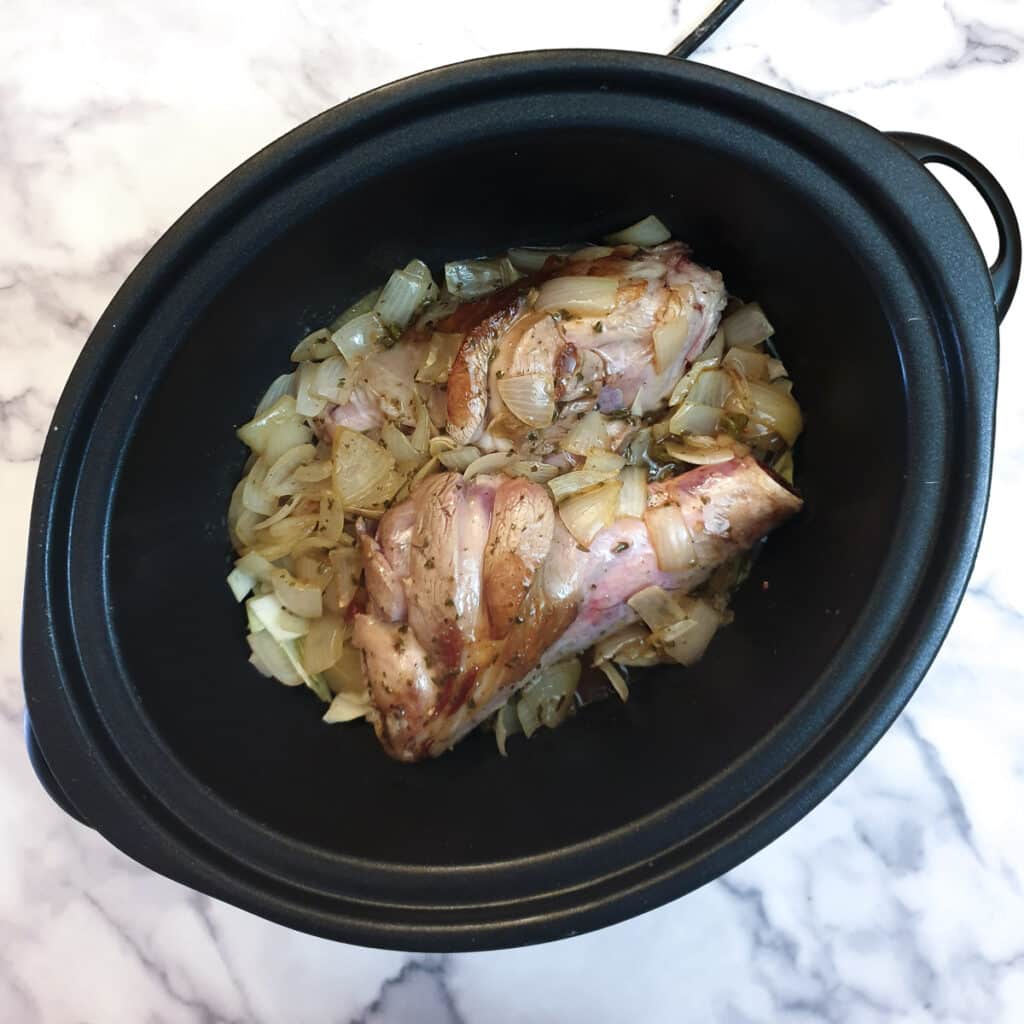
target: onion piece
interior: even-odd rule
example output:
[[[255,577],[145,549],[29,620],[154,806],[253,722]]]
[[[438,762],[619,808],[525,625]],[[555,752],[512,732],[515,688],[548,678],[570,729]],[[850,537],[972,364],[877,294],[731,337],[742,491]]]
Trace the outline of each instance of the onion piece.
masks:
[[[687,402],[674,413],[668,422],[669,432],[679,435],[686,434],[711,435],[717,433],[720,427],[723,413],[721,408],[704,405],[697,405]]]
[[[326,459],[321,459],[296,467],[293,473],[293,478],[297,483],[305,485],[319,483],[327,479],[331,473],[331,462]]]
[[[538,483],[546,483],[558,476],[560,472],[557,466],[535,460],[525,459],[519,459],[511,464],[505,471],[508,475],[525,478]]]
[[[345,610],[354,598],[360,586],[363,569],[362,561],[359,549],[353,548],[337,548],[329,552],[329,560],[334,573],[330,598],[332,610],[341,611]]]
[[[260,457],[253,464],[243,481],[242,502],[245,508],[262,516],[272,515],[278,509],[278,501],[270,494],[265,485],[268,464],[265,458]]]
[[[624,702],[628,701],[629,693],[628,685],[625,678],[616,666],[609,661],[603,661],[596,666],[605,674],[619,698]]]
[[[756,350],[736,347],[729,350],[722,362],[723,367],[731,368],[744,375],[747,380],[765,382],[769,380],[769,365],[773,360],[766,354]]]
[[[652,429],[645,427],[637,431],[630,440],[623,452],[628,464],[633,465],[645,465],[652,439]]]
[[[345,324],[359,316],[371,312],[382,290],[381,288],[375,288],[363,296],[346,309],[329,325],[328,330],[334,333]]]
[[[425,357],[415,376],[416,382],[438,384],[447,382],[451,368],[464,339],[465,335],[461,333],[447,333],[434,331]]]
[[[290,494],[299,489],[298,482],[294,480],[294,473],[300,467],[312,461],[316,454],[316,448],[311,444],[302,444],[286,451],[277,459],[266,473],[263,486],[267,493],[276,497],[282,497]]]
[[[259,417],[277,403],[279,399],[287,395],[293,396],[296,384],[296,377],[295,372],[279,376],[271,384],[259,402],[254,412],[254,419]]]
[[[368,711],[370,706],[368,697],[361,700],[347,693],[339,693],[334,696],[326,713],[322,716],[322,720],[329,724],[344,723],[353,721],[364,717]]]
[[[608,481],[596,488],[570,497],[561,504],[558,510],[563,523],[580,546],[587,550],[595,537],[614,520],[621,484],[617,479]]]
[[[335,434],[332,457],[333,463],[333,488],[342,504],[349,509],[383,505],[393,497],[404,481],[391,454],[363,435],[344,427],[338,427]]]
[[[331,332],[322,328],[312,332],[300,341],[291,354],[291,361],[298,363],[313,360],[323,360],[336,352],[331,340]]]
[[[400,330],[406,327],[419,307],[424,303],[438,294],[437,287],[434,283],[429,270],[422,261],[413,260],[404,269],[394,271],[389,278],[374,306],[374,312],[384,324]]]
[[[361,651],[347,642],[339,659],[335,664],[321,673],[325,681],[334,693],[345,693],[358,699],[366,697],[366,685],[363,675]]]
[[[689,320],[685,310],[681,310],[679,315],[661,324],[653,331],[654,361],[656,372],[662,373],[675,364],[684,351],[689,337]]]
[[[604,240],[612,245],[629,244],[645,247],[655,246],[671,238],[671,232],[658,217],[652,214],[622,230],[605,236]]]
[[[652,641],[674,660],[685,666],[692,666],[702,657],[715,633],[723,621],[722,615],[706,601],[692,598],[682,598],[680,603],[686,616],[682,621],[659,628],[653,634]]]
[[[275,594],[283,607],[294,615],[309,619],[318,619],[323,613],[321,588],[317,585],[299,580],[284,568],[277,568],[271,579]]]
[[[580,679],[582,668],[580,661],[575,658],[535,671],[530,681],[522,687],[516,707],[516,712],[525,735],[529,738],[541,724],[554,729],[567,717],[572,708],[573,698]]]
[[[724,333],[719,329],[709,345],[675,386],[670,396],[669,405],[674,406],[686,399],[697,377],[706,369],[719,367],[724,350]]]
[[[349,399],[355,383],[353,371],[344,356],[335,349],[331,357],[318,364],[315,377],[311,387],[313,394],[336,404],[345,404]]]
[[[388,333],[380,317],[373,311],[350,319],[332,334],[332,341],[349,366],[353,368],[378,349]]]
[[[508,737],[523,730],[516,709],[516,701],[509,699],[497,712],[495,718],[495,734],[498,750],[503,757],[507,757],[506,743]]]
[[[774,329],[758,303],[751,303],[742,306],[723,320],[721,327],[725,334],[726,348],[738,347],[752,348],[774,335]]]
[[[674,596],[660,586],[649,586],[639,591],[628,599],[627,603],[640,617],[650,629],[657,630],[678,622],[686,618],[685,611],[676,600]]]
[[[305,635],[309,627],[308,620],[293,614],[285,609],[274,593],[251,598],[246,603],[247,609],[263,626],[266,631],[279,643],[297,639]]]
[[[418,394],[413,396],[414,417],[414,428],[409,440],[412,447],[420,456],[427,457],[429,453],[429,443],[432,428],[428,411],[426,405]]]
[[[601,449],[593,449],[587,454],[584,469],[611,474],[618,473],[625,464],[625,458],[619,454]]]
[[[456,441],[446,435],[441,435],[430,440],[428,449],[431,456],[439,456],[445,452],[453,451],[459,447]]]
[[[380,430],[381,439],[397,463],[400,471],[403,467],[408,468],[418,467],[425,458],[412,444],[410,439],[391,422],[387,422]]]
[[[720,434],[713,437],[705,437],[697,435],[688,436],[684,444],[669,440],[663,441],[663,447],[673,460],[685,462],[691,465],[710,465],[723,463],[750,453],[746,446],[736,442],[727,435]]]
[[[603,472],[592,469],[582,469],[562,474],[549,481],[548,485],[556,502],[560,502],[575,495],[589,490],[609,480],[614,473]]]
[[[748,382],[749,396],[753,404],[750,414],[751,421],[759,426],[778,434],[788,445],[792,446],[800,434],[803,426],[800,407],[792,396],[774,385],[752,382]]]
[[[591,410],[573,424],[561,445],[562,450],[572,453],[585,456],[593,449],[606,449],[609,445],[609,438],[606,419],[598,410]]]
[[[302,662],[309,674],[318,674],[331,667],[339,660],[345,645],[346,635],[346,626],[340,618],[325,615],[311,622],[309,631],[303,641],[302,648]]]
[[[236,567],[227,575],[227,583],[235,598],[236,602],[242,602],[254,588],[257,582],[255,577]]]
[[[295,400],[293,396],[287,394],[281,396],[270,406],[260,411],[248,422],[239,427],[236,433],[240,440],[254,452],[263,453],[273,427],[296,417]]]
[[[478,298],[511,284],[521,276],[519,272],[508,258],[495,258],[491,259],[471,259],[446,263],[444,269],[446,286],[449,293],[465,300]]]
[[[287,656],[282,646],[266,630],[255,633],[250,633],[246,638],[254,658],[276,679],[283,684],[289,686],[302,685],[303,681],[292,662]]]
[[[616,518],[629,517],[642,519],[646,510],[647,490],[647,470],[641,466],[627,466],[620,471],[619,478],[623,485],[619,495],[616,513]]]
[[[623,630],[600,641],[593,649],[593,664],[599,667],[603,661],[613,661],[618,665],[633,667],[644,667],[660,663],[664,660],[662,654],[650,644],[651,633],[643,623],[635,623]]]
[[[539,311],[564,311],[574,315],[601,315],[609,313],[615,307],[618,285],[617,278],[593,276],[564,276],[552,278],[542,284],[539,290],[535,306]]]
[[[719,369],[706,369],[697,376],[686,400],[688,404],[709,406],[721,409],[725,407],[732,387],[732,379],[726,371]]]
[[[438,456],[440,462],[446,469],[457,472],[463,472],[481,456],[479,449],[473,446],[466,446],[447,451],[442,451]]]
[[[552,255],[564,256],[564,251],[557,248],[531,248],[521,247],[508,250],[508,259],[515,268],[524,273],[532,273],[542,269]]]
[[[298,580],[315,585],[323,592],[332,580],[334,575],[333,571],[323,552],[318,550],[316,554],[306,551],[292,555],[292,573]]]
[[[497,389],[508,410],[520,421],[532,427],[541,428],[549,426],[553,420],[555,409],[555,403],[550,379],[536,374],[528,374],[520,376],[504,377],[497,380]]]
[[[235,566],[241,571],[261,582],[269,580],[274,568],[272,563],[255,552],[249,552],[236,561]]]
[[[480,474],[501,473],[511,464],[511,460],[515,457],[515,452],[495,452],[484,455],[471,462],[463,471],[464,478],[468,480]]]
[[[674,572],[698,567],[698,563],[694,542],[677,505],[665,505],[660,507],[647,510],[643,517],[655,552],[659,568],[666,572]]]

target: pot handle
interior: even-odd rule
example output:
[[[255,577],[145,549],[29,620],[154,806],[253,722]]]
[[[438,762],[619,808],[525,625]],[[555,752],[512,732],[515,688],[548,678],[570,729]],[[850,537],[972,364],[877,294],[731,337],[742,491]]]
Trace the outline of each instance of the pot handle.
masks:
[[[977,160],[968,153],[945,141],[921,134],[890,131],[889,136],[923,164],[940,163],[957,171],[972,184],[984,200],[996,223],[1000,248],[994,264],[989,268],[995,300],[997,319],[1001,323],[1011,304],[1021,272],[1022,260],[1022,243],[1019,225],[1008,196],[994,176]]]

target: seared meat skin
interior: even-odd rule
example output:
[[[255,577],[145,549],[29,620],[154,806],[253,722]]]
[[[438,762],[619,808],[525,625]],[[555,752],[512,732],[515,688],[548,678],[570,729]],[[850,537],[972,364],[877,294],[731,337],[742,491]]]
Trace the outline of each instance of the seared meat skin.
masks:
[[[651,584],[685,593],[701,583],[722,561],[747,548],[799,510],[801,500],[749,457],[700,468],[648,487],[648,515],[671,516],[692,540],[693,564],[677,572],[660,570],[645,520],[624,518],[598,533],[587,552],[580,548],[562,524],[544,487],[521,479],[493,476],[466,480],[454,472],[427,478],[381,520],[376,535],[361,537],[371,606],[356,618],[354,640],[362,652],[372,706],[370,718],[385,749],[398,760],[413,761],[443,753],[509,697],[534,667],[570,658],[637,619],[626,599]]]

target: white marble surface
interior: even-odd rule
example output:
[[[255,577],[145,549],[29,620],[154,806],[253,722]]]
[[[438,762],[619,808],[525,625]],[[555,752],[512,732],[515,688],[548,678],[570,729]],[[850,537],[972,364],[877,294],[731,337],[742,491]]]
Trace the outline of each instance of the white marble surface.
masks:
[[[8,554],[0,562],[0,1022],[162,1022],[619,1022],[957,1022],[1017,1024],[1024,1019],[1024,602],[1018,515],[1024,499],[1024,300],[1004,324],[1002,385],[992,510],[974,579],[951,636],[909,710],[847,782],[786,836],[726,877],[684,900],[602,932],[535,949],[445,957],[415,957],[342,946],[296,934],[181,888],[142,869],[55,810],[36,784],[23,752],[18,646],[24,539],[36,461],[52,407],[90,326],[141,254],[191,201],[255,149],[330,104],[396,77],[460,58],[538,46],[595,45],[663,51],[673,43],[706,0],[635,0],[627,6],[525,0],[493,10],[476,0],[437,0],[433,3],[306,0],[259,3],[2,0],[0,20],[0,520]],[[749,0],[699,58],[832,104],[882,127],[930,132],[957,142],[988,163],[1024,209],[1024,62],[1024,4],[1017,0]],[[974,196],[966,209],[989,247],[994,234]]]

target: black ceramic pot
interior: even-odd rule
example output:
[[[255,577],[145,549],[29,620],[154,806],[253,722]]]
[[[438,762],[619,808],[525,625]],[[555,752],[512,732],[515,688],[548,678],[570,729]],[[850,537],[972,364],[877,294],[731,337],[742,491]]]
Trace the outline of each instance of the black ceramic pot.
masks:
[[[563,51],[496,57],[422,74],[333,108],[259,153],[199,201],[143,259],[94,329],[62,398],[42,458],[32,520],[25,608],[24,671],[32,750],[53,797],[135,859],[190,886],[299,929],[362,944],[431,950],[497,947],[552,939],[613,922],[680,896],[723,872],[780,834],[838,784],[896,717],[937,651],[962,595],[979,541],[989,485],[998,351],[997,326],[1017,282],[1021,242],[1006,196],[987,172],[955,147],[914,136],[890,137],[830,109],[715,70],[666,58],[612,52]],[[233,435],[304,330],[322,323],[413,255],[431,263],[524,243],[593,238],[654,210],[743,296],[757,296],[769,311],[807,416],[797,479],[807,511],[775,535],[736,604],[736,619],[694,671],[653,671],[626,705],[608,702],[497,757],[491,736],[473,736],[440,761],[409,767],[388,760],[367,727],[325,728],[315,699],[263,680],[247,666],[241,614],[223,581],[230,564],[224,513],[245,454]],[[991,273],[958,209],[920,161],[950,162],[979,186],[998,222],[1003,252]]]

